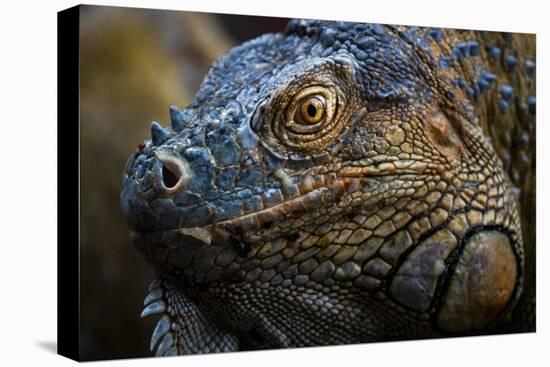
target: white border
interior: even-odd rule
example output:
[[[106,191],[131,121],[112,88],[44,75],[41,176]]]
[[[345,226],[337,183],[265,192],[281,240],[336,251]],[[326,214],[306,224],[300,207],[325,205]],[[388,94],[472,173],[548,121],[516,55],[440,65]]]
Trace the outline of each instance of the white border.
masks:
[[[0,273],[1,294],[0,319],[0,358],[2,366],[23,365],[68,365],[72,362],[53,353],[46,347],[56,340],[56,25],[56,12],[76,4],[71,1],[19,1],[3,2],[0,12],[0,86],[2,93],[1,106],[0,179]],[[538,332],[534,334],[371,344],[365,345],[173,358],[112,361],[98,363],[107,366],[145,365],[202,366],[336,366],[351,365],[376,367],[389,365],[456,366],[520,366],[546,360],[544,347],[548,348],[548,292],[541,287],[548,285],[548,251],[544,249],[550,241],[544,226],[544,217],[550,208],[547,191],[548,175],[543,163],[538,168],[537,192],[538,242]],[[307,1],[286,0],[266,1],[238,0],[224,1],[101,1],[96,4],[155,8],[315,18],[528,32],[537,34],[538,118],[537,157],[539,162],[548,162],[548,116],[544,106],[548,104],[548,88],[541,81],[548,82],[548,49],[549,45],[548,12],[541,1],[483,1],[478,0],[436,1],[369,1],[365,0]]]

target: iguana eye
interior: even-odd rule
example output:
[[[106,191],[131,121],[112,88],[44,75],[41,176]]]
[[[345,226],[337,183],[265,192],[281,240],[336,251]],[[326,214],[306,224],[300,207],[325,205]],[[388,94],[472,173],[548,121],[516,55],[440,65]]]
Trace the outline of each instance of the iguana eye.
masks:
[[[326,132],[330,131],[335,122],[334,117],[336,114],[338,97],[335,89],[318,85],[303,89],[294,95],[287,105],[282,118],[283,126],[279,126],[276,120],[275,125],[276,129],[284,133],[289,137],[293,134],[293,138],[301,141],[316,140]]]
[[[316,95],[305,98],[300,104],[299,108],[296,112],[294,117],[294,121],[309,124],[314,124],[319,122],[325,117],[326,103],[325,99],[320,95]]]
[[[257,106],[250,123],[253,130],[263,137],[262,143],[275,152],[282,154],[296,152],[315,154],[322,151],[330,145],[348,125],[352,114],[361,106],[353,66],[345,64],[344,59],[330,60],[319,59],[315,62],[316,67],[301,64],[288,70],[290,83],[283,83],[275,82],[278,78],[274,79],[273,91],[266,95]]]

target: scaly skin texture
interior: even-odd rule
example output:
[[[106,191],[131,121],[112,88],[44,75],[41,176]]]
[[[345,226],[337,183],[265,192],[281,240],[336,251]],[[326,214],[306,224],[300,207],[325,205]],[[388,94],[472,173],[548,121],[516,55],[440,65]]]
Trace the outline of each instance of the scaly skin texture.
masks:
[[[160,355],[338,344],[402,339],[534,330],[534,239],[535,37],[528,35],[350,23],[291,20],[285,34],[267,34],[235,48],[213,65],[192,105],[181,111],[171,106],[171,128],[152,123],[152,139],[142,143],[126,164],[121,204],[135,243],[159,272],[145,301],[144,315],[161,314],[150,345]]]

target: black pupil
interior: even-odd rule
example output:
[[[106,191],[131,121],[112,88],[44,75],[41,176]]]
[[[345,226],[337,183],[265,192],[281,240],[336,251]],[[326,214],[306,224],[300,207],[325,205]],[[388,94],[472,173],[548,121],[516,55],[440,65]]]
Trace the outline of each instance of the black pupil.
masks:
[[[309,104],[308,108],[307,106],[307,112],[310,117],[315,117],[317,112],[317,108],[312,104]]]

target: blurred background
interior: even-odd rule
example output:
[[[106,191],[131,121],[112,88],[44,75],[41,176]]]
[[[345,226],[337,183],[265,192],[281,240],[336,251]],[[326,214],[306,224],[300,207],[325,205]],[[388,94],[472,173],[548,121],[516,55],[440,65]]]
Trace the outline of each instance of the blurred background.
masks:
[[[164,125],[169,124],[169,104],[176,104],[180,109],[190,104],[212,62],[235,45],[264,33],[283,31],[289,19],[278,18],[91,6],[81,6],[80,35],[81,72],[80,76],[81,150],[81,297],[80,310],[81,324],[80,355],[83,360],[124,358],[151,356],[147,346],[155,323],[155,317],[140,319],[143,301],[149,284],[154,276],[153,270],[129,241],[128,232],[120,211],[119,200],[123,168],[128,157],[149,134],[150,121],[155,120]]]

